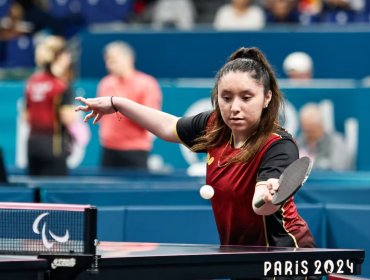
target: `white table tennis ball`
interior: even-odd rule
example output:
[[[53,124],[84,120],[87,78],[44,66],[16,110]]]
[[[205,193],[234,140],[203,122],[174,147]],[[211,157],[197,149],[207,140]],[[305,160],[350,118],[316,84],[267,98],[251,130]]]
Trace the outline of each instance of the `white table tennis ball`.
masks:
[[[200,189],[200,196],[204,199],[211,199],[214,195],[214,190],[212,186],[208,185],[203,185]]]

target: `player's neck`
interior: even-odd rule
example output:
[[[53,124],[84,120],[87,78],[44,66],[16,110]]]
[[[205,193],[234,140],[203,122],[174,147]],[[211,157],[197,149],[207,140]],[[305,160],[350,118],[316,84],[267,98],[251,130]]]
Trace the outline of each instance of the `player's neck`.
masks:
[[[242,137],[238,138],[231,135],[230,142],[231,146],[234,148],[241,148],[246,145],[251,138],[254,134],[253,132],[251,135],[247,137],[248,138]]]

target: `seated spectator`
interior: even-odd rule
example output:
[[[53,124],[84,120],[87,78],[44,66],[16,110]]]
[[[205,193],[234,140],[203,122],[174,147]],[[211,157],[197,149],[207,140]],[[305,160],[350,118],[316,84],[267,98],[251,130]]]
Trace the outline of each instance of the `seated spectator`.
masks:
[[[299,18],[301,24],[303,25],[307,25],[320,22],[320,18],[322,10],[322,6],[323,6],[322,0],[299,0],[298,5],[298,11],[300,15]]]
[[[34,30],[34,24],[26,20],[24,10],[20,4],[16,2],[12,2],[4,11],[4,16],[0,18],[0,80],[19,79],[25,79],[33,69],[34,65],[33,60],[33,53],[32,34]]]
[[[109,26],[121,26],[121,25],[129,22],[133,18],[134,14],[134,0],[124,0],[126,1],[118,0],[90,0],[88,1],[81,1],[81,14],[87,25],[91,27],[95,26],[99,26],[104,28],[109,28]]]
[[[33,30],[33,24],[24,20],[24,11],[21,5],[15,2],[10,7],[8,12],[6,16],[0,19],[0,40],[10,40],[18,37],[24,34],[29,33]]]
[[[217,11],[214,20],[213,25],[215,29],[222,30],[257,30],[262,29],[265,25],[266,21],[264,12],[262,8],[254,4],[254,0],[231,0],[231,2],[220,7]]]
[[[300,21],[298,7],[298,0],[265,0],[264,3],[266,15],[266,19],[267,23],[299,23]]]
[[[71,37],[77,33],[79,29],[83,27],[85,23],[84,22],[80,14],[76,13],[77,14],[71,13],[66,15],[62,17],[57,16],[50,11],[51,4],[46,1],[38,0],[13,0],[22,7],[24,13],[24,17],[25,21],[32,23],[34,33],[40,31],[47,30],[49,33],[67,38]]]
[[[215,16],[216,13],[220,6],[224,5],[226,1],[224,0],[211,0],[213,1],[205,0],[195,0],[194,3],[197,15],[196,20],[197,25],[202,25],[207,26],[207,27],[213,23]]]
[[[193,2],[190,0],[157,0],[153,7],[152,24],[154,28],[173,27],[180,29],[190,29],[193,27],[195,20],[195,8]]]
[[[297,139],[297,143],[300,153],[300,157],[304,156],[308,156],[314,161],[313,169],[322,170],[346,170],[350,169],[350,164],[349,160],[350,156],[346,145],[343,136],[335,132],[327,133],[324,129],[322,113],[318,105],[313,103],[308,103],[301,109],[300,114],[301,134]]]
[[[307,53],[303,52],[294,52],[290,54],[284,59],[283,66],[283,68],[284,72],[289,79],[294,80],[310,80],[313,76],[313,61],[312,59]]]
[[[133,4],[133,16],[130,22],[130,23],[149,24],[152,22],[152,16],[154,3],[157,2],[154,0],[135,0]]]
[[[362,14],[365,8],[366,0],[323,0],[324,5],[323,6],[322,17],[322,21],[332,23],[343,25],[354,22],[359,21]]]

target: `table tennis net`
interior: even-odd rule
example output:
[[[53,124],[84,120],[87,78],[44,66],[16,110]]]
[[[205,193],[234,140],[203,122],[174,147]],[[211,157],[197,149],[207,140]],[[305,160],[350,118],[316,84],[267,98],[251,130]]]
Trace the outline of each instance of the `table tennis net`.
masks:
[[[37,203],[34,209],[21,209],[12,206],[6,209],[2,208],[0,202],[0,254],[6,254],[23,255],[27,254],[31,255],[46,254],[95,254],[96,226],[96,208],[92,207],[76,211],[48,208],[36,209]]]

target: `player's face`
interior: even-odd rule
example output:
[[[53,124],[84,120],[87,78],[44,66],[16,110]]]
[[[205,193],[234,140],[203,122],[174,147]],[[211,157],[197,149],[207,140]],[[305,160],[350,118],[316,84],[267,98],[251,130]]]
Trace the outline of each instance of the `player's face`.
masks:
[[[265,105],[271,100],[271,91],[265,96],[263,85],[259,83],[247,73],[239,72],[231,72],[224,75],[220,80],[218,84],[218,102],[223,120],[232,131],[235,141],[243,141],[254,132],[260,121],[261,115]]]

